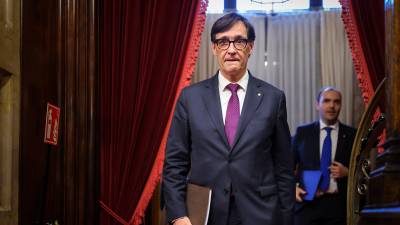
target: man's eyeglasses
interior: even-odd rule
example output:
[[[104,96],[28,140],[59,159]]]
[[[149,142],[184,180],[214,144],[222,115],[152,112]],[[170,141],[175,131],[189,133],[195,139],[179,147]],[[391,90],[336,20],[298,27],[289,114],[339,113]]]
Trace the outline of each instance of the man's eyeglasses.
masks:
[[[214,42],[220,50],[227,50],[232,42],[234,46],[237,50],[242,50],[246,48],[248,41],[247,39],[239,39],[232,41],[231,41],[227,39],[218,39],[214,41]]]

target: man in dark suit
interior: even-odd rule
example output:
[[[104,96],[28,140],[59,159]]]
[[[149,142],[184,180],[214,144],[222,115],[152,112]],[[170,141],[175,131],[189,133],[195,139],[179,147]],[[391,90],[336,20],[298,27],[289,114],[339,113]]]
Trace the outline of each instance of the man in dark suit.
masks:
[[[212,50],[219,63],[219,72],[213,77],[184,89],[177,103],[168,139],[163,176],[163,194],[167,211],[167,220],[176,225],[190,225],[185,203],[187,182],[212,188],[212,197],[208,225],[292,225],[293,219],[295,184],[290,146],[290,134],[286,119],[286,106],[284,93],[271,85],[253,77],[247,70],[247,62],[253,48],[255,37],[254,29],[247,19],[232,12],[222,17],[215,22],[211,30]]]
[[[295,225],[346,225],[346,207],[347,181],[348,169],[351,152],[356,130],[339,122],[338,119],[341,107],[341,93],[333,87],[324,87],[318,95],[316,107],[319,112],[320,120],[313,123],[301,126],[297,128],[296,133],[292,141],[292,149],[295,158],[296,174],[298,185],[296,189]],[[304,179],[302,179],[303,172],[309,170],[320,171],[321,175],[318,182],[318,187],[313,200],[306,201],[302,197],[307,193],[304,189]]]

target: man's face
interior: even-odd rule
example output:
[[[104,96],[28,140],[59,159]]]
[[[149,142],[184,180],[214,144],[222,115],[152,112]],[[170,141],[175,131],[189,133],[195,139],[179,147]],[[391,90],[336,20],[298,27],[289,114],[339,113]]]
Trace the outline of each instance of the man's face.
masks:
[[[236,49],[233,43],[230,44],[227,50],[221,50],[214,42],[212,45],[213,54],[217,57],[220,69],[223,75],[230,80],[239,80],[244,74],[247,68],[247,63],[253,48],[253,42],[248,42],[245,48],[241,50]],[[216,40],[225,39],[230,41],[234,41],[240,39],[247,39],[247,31],[245,25],[240,21],[233,25],[230,29],[224,32],[216,34]]]
[[[326,124],[331,125],[337,122],[341,107],[341,96],[337,91],[331,90],[327,90],[329,91],[324,91],[321,95],[316,107],[319,112],[320,117]]]

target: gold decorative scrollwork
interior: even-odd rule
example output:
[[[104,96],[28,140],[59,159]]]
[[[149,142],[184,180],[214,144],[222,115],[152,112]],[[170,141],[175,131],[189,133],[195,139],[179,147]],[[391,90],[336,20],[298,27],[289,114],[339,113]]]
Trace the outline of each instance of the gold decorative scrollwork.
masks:
[[[383,130],[385,117],[383,113],[371,126],[371,123],[378,108],[378,103],[383,98],[385,78],[377,89],[367,108],[362,117],[355,139],[350,160],[347,196],[348,196],[347,203],[347,225],[357,225],[359,221],[359,213],[365,203],[366,196],[368,192],[368,184],[370,177],[370,171],[374,168],[370,159],[370,151],[376,146],[378,137]]]
[[[368,189],[368,184],[367,186],[368,179],[364,177],[365,178],[361,178],[358,183],[357,186],[357,190],[358,194],[363,195],[365,195]]]
[[[362,172],[367,179],[371,178],[369,176],[369,174],[371,164],[370,160],[366,159],[365,159],[361,161],[361,168]]]

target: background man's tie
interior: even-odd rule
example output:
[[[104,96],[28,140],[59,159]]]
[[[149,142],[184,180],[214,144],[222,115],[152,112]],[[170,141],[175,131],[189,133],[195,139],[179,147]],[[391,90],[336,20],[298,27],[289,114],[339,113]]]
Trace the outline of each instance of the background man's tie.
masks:
[[[226,86],[232,93],[228,103],[226,115],[225,120],[225,130],[229,145],[232,147],[236,132],[239,120],[240,114],[240,106],[239,99],[237,93],[239,86],[240,85],[232,83]]]
[[[323,143],[321,160],[320,163],[320,169],[322,174],[321,176],[321,180],[319,186],[319,188],[323,191],[327,191],[329,187],[330,179],[330,172],[329,167],[331,164],[331,151],[332,145],[331,136],[331,132],[332,128],[330,127],[326,127],[324,128],[326,131],[327,135]]]

